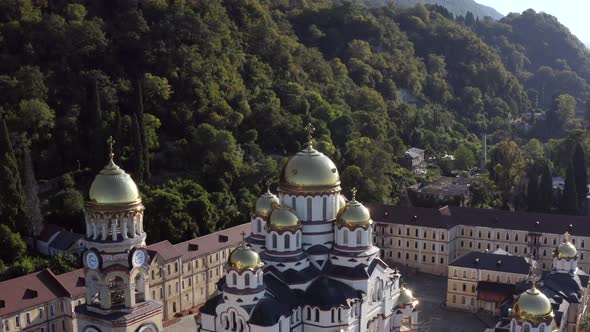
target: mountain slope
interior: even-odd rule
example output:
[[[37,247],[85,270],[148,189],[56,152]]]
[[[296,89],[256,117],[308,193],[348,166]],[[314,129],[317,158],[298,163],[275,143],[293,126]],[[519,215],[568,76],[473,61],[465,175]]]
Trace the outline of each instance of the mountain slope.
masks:
[[[479,4],[472,0],[397,0],[396,3],[398,7],[411,7],[418,3],[429,4],[437,4],[446,8],[453,14],[456,16],[465,16],[468,11],[473,13],[474,16],[481,19],[488,16],[496,20],[500,19],[504,16],[494,9],[494,8]]]

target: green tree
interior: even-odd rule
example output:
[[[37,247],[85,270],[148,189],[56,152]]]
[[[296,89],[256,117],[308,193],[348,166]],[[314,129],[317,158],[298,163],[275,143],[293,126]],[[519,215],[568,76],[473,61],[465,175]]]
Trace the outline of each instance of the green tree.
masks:
[[[24,225],[24,221],[26,200],[23,190],[18,162],[15,156],[6,123],[3,119],[0,123],[0,209],[2,217],[1,219],[3,224],[8,225],[11,229],[15,230],[18,224],[20,227]]]
[[[471,201],[471,206],[481,208],[494,208],[499,207],[503,204],[499,193],[494,183],[487,177],[480,177],[475,181],[473,182],[469,188],[472,196]]]
[[[455,157],[454,164],[456,169],[461,170],[468,170],[474,166],[475,162],[475,157],[473,153],[469,148],[464,145],[460,145],[453,153],[454,159]]]
[[[542,164],[538,198],[538,206],[540,211],[550,212],[553,202],[553,185],[551,171],[549,164],[546,162]]]
[[[11,229],[6,225],[0,223],[0,260],[6,264],[11,264],[18,261],[23,257],[26,252],[26,244],[21,238],[20,234],[11,231]]]
[[[513,141],[502,141],[495,146],[492,152],[491,169],[490,175],[503,193],[504,204],[512,203],[514,186],[520,181],[520,179],[524,172],[525,160],[522,152],[519,146]]]
[[[529,211],[535,211],[539,210],[540,206],[539,201],[539,179],[536,168],[532,165],[530,165],[527,174],[528,181],[526,199],[527,206]]]
[[[586,160],[585,153],[583,148],[580,143],[577,143],[575,147],[572,159],[572,162],[574,170],[574,176],[576,184],[576,190],[578,201],[580,209],[583,209],[587,194],[588,194],[588,184]]]
[[[43,217],[41,212],[38,194],[38,186],[35,177],[33,164],[31,158],[31,154],[29,149],[25,148],[24,151],[23,161],[24,177],[24,191],[26,199],[26,203],[25,208],[27,221],[25,229],[26,229],[26,234],[30,236],[38,236],[42,230],[43,226]]]

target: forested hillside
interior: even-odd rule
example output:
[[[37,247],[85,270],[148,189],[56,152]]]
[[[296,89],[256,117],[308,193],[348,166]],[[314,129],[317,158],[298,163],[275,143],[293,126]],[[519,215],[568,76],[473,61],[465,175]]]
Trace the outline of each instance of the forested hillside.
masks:
[[[111,135],[116,139],[116,161],[141,183],[150,242],[165,239],[175,242],[248,220],[251,206],[267,180],[274,181],[284,157],[297,152],[305,140],[304,125],[309,121],[316,127],[315,146],[332,158],[340,169],[345,192],[356,186],[363,201],[397,203],[402,188],[419,180],[395,161],[411,146],[424,148],[434,161],[447,154],[462,155],[460,170],[467,170],[479,163],[482,134],[487,133],[490,147],[501,142],[492,159],[500,165],[512,148],[530,143],[536,149],[518,150],[523,161],[502,170],[492,163],[493,182],[483,182],[483,189],[511,191],[533,159],[545,159],[554,174],[565,174],[566,165],[553,168],[551,161],[559,160],[587,139],[585,132],[567,133],[586,126],[583,116],[589,95],[590,57],[579,41],[552,18],[532,12],[507,17],[500,21],[457,21],[444,7],[419,5],[411,8],[371,7],[346,2],[235,0],[188,1],[142,0],[51,2],[24,0],[0,2],[0,115],[7,126],[6,133],[0,125],[0,173],[2,222],[24,234],[33,234],[33,224],[41,219],[77,229],[82,228],[80,209],[93,176],[107,160],[106,138]],[[557,122],[532,121],[533,126],[552,126],[554,130],[529,143],[535,132],[521,130],[513,121],[537,109],[557,118]],[[449,171],[433,168],[429,177]],[[39,184],[39,198],[36,202],[35,178]],[[487,197],[481,206],[492,206]]]

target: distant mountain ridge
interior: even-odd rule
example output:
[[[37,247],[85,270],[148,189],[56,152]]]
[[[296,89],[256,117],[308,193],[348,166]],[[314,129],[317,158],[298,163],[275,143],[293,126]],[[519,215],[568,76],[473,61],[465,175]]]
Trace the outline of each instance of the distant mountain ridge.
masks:
[[[444,7],[456,16],[465,16],[468,11],[473,13],[474,16],[481,19],[488,16],[496,20],[502,19],[503,15],[491,7],[480,4],[472,0],[394,0],[395,4],[400,7],[411,7],[419,3],[428,4],[437,4]],[[384,5],[391,2],[388,0],[368,0],[367,3]]]

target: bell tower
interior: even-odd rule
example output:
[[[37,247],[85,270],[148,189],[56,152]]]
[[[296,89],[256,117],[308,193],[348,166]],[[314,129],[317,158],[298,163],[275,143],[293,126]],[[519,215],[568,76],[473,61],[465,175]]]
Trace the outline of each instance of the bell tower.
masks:
[[[84,211],[86,227],[86,250],[83,256],[86,288],[86,303],[76,307],[78,331],[84,332],[131,331],[140,332],[158,332],[162,330],[162,304],[148,300],[149,288],[149,256],[145,248],[146,233],[143,228],[143,215],[144,209],[137,186],[128,174],[114,163],[113,145],[114,141],[111,136],[107,142],[110,147],[110,160],[95,178],[90,189],[89,200],[85,205]]]

